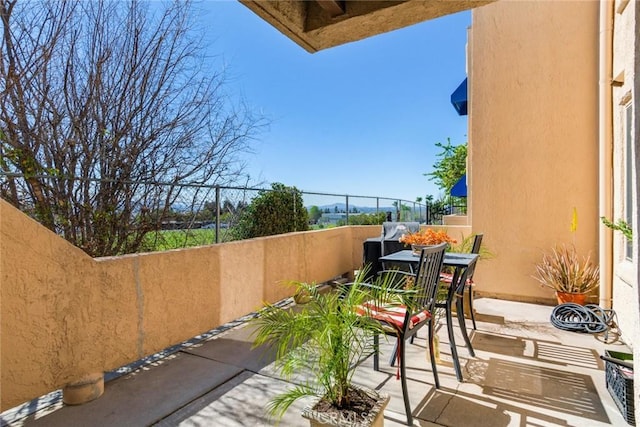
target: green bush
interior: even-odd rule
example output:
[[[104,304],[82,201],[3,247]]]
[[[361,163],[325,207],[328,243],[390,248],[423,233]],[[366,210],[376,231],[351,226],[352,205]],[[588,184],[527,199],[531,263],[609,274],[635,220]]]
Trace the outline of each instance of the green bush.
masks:
[[[308,231],[308,211],[303,205],[302,193],[295,187],[288,187],[280,183],[272,183],[272,190],[261,190],[242,214],[238,224],[234,231],[237,239],[245,239],[263,236],[275,235],[295,231]]]
[[[386,214],[383,212],[377,212],[379,213],[350,215],[348,219],[349,225],[381,225],[386,219]],[[340,219],[337,223],[338,226],[341,226],[345,225],[345,221]]]

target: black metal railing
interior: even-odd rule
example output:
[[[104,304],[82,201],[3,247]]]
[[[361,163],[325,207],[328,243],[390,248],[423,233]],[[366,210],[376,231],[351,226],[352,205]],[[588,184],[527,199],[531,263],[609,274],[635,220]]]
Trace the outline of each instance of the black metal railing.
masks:
[[[123,180],[89,179],[51,175],[34,175],[28,176],[0,171],[0,196],[33,217],[38,218],[37,204],[34,198],[33,184],[34,180],[52,203],[54,210],[52,216],[54,223],[52,229],[62,235],[75,232],[69,229],[65,215],[81,215],[87,203],[94,205],[102,203],[93,195],[106,186],[113,186],[127,193],[127,202],[114,199],[111,203],[120,203],[115,209],[128,212],[130,216],[151,211],[156,215],[155,238],[166,238],[170,234],[160,232],[172,231],[181,232],[183,236],[176,235],[172,247],[181,247],[196,244],[207,244],[235,240],[233,231],[245,209],[259,193],[280,190],[252,187],[154,182],[132,182]],[[303,199],[302,203],[309,211],[314,205],[317,218],[313,218],[311,227],[319,228],[339,225],[365,223],[362,218],[375,214],[383,220],[398,221],[417,221],[421,223],[438,223],[445,212],[435,212],[423,203],[390,197],[304,191],[296,190]],[[69,194],[69,200],[60,200],[55,194]],[[211,230],[195,234],[194,230]]]

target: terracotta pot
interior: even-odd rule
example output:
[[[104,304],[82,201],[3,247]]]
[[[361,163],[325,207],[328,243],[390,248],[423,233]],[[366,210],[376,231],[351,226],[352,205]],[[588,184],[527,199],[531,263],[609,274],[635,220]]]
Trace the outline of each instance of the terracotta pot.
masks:
[[[573,303],[581,305],[585,305],[587,294],[585,293],[572,293],[556,291],[556,293],[558,304],[567,303]]]

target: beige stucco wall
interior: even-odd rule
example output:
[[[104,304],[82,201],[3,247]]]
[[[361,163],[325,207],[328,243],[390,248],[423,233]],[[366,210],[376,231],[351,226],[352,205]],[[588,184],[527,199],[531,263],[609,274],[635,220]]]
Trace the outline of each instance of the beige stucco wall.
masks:
[[[75,347],[81,343],[87,343],[101,335],[103,327],[102,304],[111,300],[115,295],[99,287],[95,262],[80,250],[65,242],[55,242],[41,238],[44,228],[31,221],[25,221],[26,217],[2,201],[0,205],[0,264],[1,284],[0,297],[1,363],[2,374],[0,378],[1,388],[2,409],[20,402],[16,397],[34,397],[33,391],[43,392],[53,390],[45,385],[63,384],[71,380],[70,371],[92,372],[95,363],[102,363],[105,354],[96,353],[89,357]],[[107,346],[105,353],[113,349]],[[87,294],[82,289],[91,289]]]
[[[292,290],[280,284],[286,281],[297,280],[323,282],[360,268],[362,260],[362,241],[380,234],[380,226],[341,227],[333,229],[289,234],[173,251],[93,259],[0,199],[0,270],[1,338],[0,371],[1,391],[0,410],[6,409],[80,379],[85,374],[112,370],[249,313],[260,307],[263,301],[274,302],[290,295]]]
[[[468,216],[466,215],[445,215],[447,216],[443,216],[443,223],[446,225],[468,225]]]
[[[258,309],[264,301],[274,302],[291,295],[292,288],[283,285],[291,280],[321,283],[361,268],[363,243],[366,238],[380,236],[380,226],[357,226],[288,234],[180,250],[93,259],[0,199],[0,278],[1,330],[0,379],[2,384],[0,406],[4,410],[75,381],[87,374],[112,370],[173,345]],[[471,233],[469,226],[446,227],[450,235],[458,239]]]
[[[636,40],[638,36],[635,31],[637,6],[636,2],[629,2],[623,9],[619,0],[614,10],[613,76],[624,79],[621,86],[613,86],[612,90],[613,112],[613,135],[614,163],[613,167],[614,197],[613,209],[615,218],[625,218],[625,181],[626,167],[625,146],[626,142],[625,129],[626,122],[624,115],[626,106],[633,100],[635,73],[635,65],[638,58],[636,51]],[[613,261],[613,308],[619,315],[619,322],[625,341],[632,345],[640,337],[638,322],[638,302],[637,265],[626,259],[625,252],[625,240],[621,233],[615,232],[614,236]]]
[[[530,301],[552,301],[554,292],[538,285],[531,277],[542,252],[548,250],[556,243],[575,243],[579,251],[597,257],[598,197],[597,175],[598,167],[597,159],[598,7],[598,2],[502,1],[473,10],[469,43],[469,100],[470,112],[469,133],[471,204],[471,222],[474,232],[485,232],[485,243],[495,255],[495,259],[476,271],[478,291],[485,294]],[[578,229],[574,236],[569,230],[574,206],[578,214]]]
[[[640,102],[638,95],[640,88],[640,82],[637,77],[640,69],[640,33],[637,29],[640,18],[640,8],[635,1],[624,2],[616,0],[613,9],[613,65],[612,74],[617,83],[612,87],[613,139],[613,218],[625,218],[626,148],[626,128],[625,111],[627,106],[631,104],[636,117],[632,132],[635,149],[635,165],[632,179],[635,183],[634,190],[633,217],[636,222],[632,224],[635,238],[633,260],[627,260],[625,254],[625,240],[621,234],[615,231],[613,242],[613,302],[612,307],[616,312],[623,340],[632,347],[635,361],[640,359],[640,348],[637,344],[640,339],[640,317],[638,255],[638,179],[637,172],[640,165],[638,154],[640,147],[640,140],[638,133]],[[635,418],[640,417],[640,370],[635,370],[634,381],[636,401],[635,408]]]

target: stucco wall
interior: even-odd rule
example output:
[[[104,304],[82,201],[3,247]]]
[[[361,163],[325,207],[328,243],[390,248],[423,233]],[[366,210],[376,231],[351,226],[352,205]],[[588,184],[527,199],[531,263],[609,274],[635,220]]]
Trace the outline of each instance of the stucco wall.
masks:
[[[286,280],[297,280],[323,282],[361,267],[363,239],[380,235],[380,226],[342,227],[333,229],[298,233],[165,252],[93,259],[0,199],[0,265],[1,341],[0,370],[1,392],[1,411],[80,379],[86,374],[111,370],[211,329],[255,310],[265,301],[274,302],[290,295],[292,290],[280,284]]]
[[[485,232],[485,243],[497,257],[476,272],[478,291],[483,294],[530,301],[552,301],[554,292],[540,286],[530,277],[542,253],[557,243],[575,243],[580,252],[597,258],[598,196],[597,176],[598,166],[597,88],[598,80],[598,2],[551,2],[545,1],[501,2],[473,10],[469,43],[470,160],[472,164],[470,177],[471,193],[471,223],[475,232]],[[574,206],[578,214],[578,228],[575,234],[569,232]]]
[[[34,392],[47,392],[53,389],[49,386],[64,384],[73,379],[71,373],[77,371],[92,372],[96,363],[100,364],[104,359],[104,354],[113,349],[108,347],[104,353],[94,352],[84,353],[81,349],[101,335],[105,322],[112,320],[103,318],[102,303],[113,301],[114,296],[111,289],[100,288],[97,268],[94,261],[80,250],[65,242],[41,238],[48,231],[2,201],[0,201],[0,290],[1,370],[1,408],[5,409],[23,399],[36,396]]]
[[[614,231],[613,260],[613,308],[616,312],[623,339],[633,350],[635,360],[640,360],[640,319],[638,255],[638,232],[640,225],[638,221],[638,171],[640,167],[640,153],[639,122],[640,100],[638,96],[640,89],[640,81],[638,77],[640,70],[640,33],[637,28],[640,21],[640,8],[635,1],[626,2],[618,0],[614,4],[613,20],[613,55],[612,74],[617,83],[612,87],[613,139],[613,191],[614,197],[613,204],[614,218],[625,218],[626,147],[626,121],[625,114],[627,106],[631,105],[634,112],[632,132],[635,159],[632,180],[635,184],[633,191],[633,208],[634,252],[632,261],[626,259],[625,248],[625,240],[620,233]],[[640,406],[637,402],[640,398],[640,370],[635,370],[634,381],[636,401],[635,410],[636,420],[640,415]]]
[[[636,64],[638,60],[636,49],[636,40],[638,36],[635,31],[637,6],[636,2],[628,2],[624,8],[620,7],[622,2],[618,1],[613,16],[614,20],[613,61],[613,77],[622,78],[622,85],[612,87],[613,115],[613,137],[614,161],[613,170],[614,192],[614,218],[625,218],[625,213],[626,149],[626,128],[625,111],[627,106],[636,98],[633,96]],[[626,241],[621,233],[614,232],[613,271],[613,308],[619,315],[619,323],[623,334],[623,338],[633,346],[635,339],[640,338],[638,330],[638,300],[637,269],[631,261],[626,259]]]

